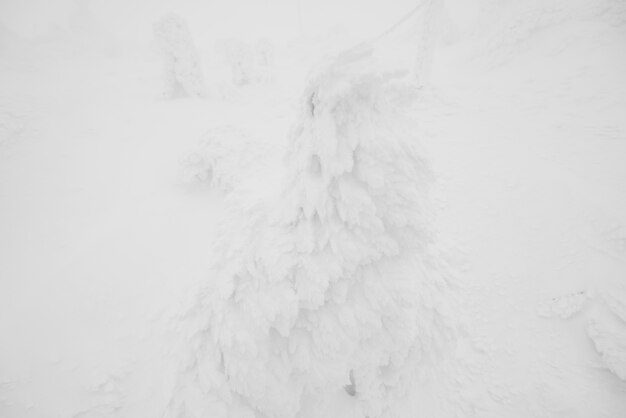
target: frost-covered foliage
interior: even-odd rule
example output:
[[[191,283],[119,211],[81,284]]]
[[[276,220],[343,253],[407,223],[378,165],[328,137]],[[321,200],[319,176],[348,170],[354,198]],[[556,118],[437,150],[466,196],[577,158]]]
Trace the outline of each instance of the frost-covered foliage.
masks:
[[[617,376],[621,380],[626,381],[626,324],[613,316],[609,315],[605,312],[597,312],[588,319],[587,334],[601,358],[604,366]]]
[[[246,200],[240,192],[231,200],[232,208],[215,251],[211,282],[184,321],[192,324],[189,361],[185,365],[168,410],[168,417],[366,417],[416,416],[416,411],[407,406],[410,392],[427,383],[428,377],[454,334],[454,323],[447,313],[447,295],[450,285],[434,252],[428,196],[431,175],[427,162],[415,147],[417,139],[403,115],[410,86],[393,74],[378,72],[367,48],[343,54],[320,69],[310,80],[302,99],[299,119],[292,132],[285,161],[284,188],[275,200],[259,198]]]
[[[167,14],[152,26],[162,55],[165,84],[165,97],[172,98],[184,96],[197,97],[206,97],[206,89],[201,66],[196,49],[192,41],[186,21],[181,17],[175,14]]]
[[[266,38],[262,38],[257,42],[256,47],[257,61],[260,66],[268,67],[272,67],[274,65],[275,55],[275,48],[273,43],[270,39]]]

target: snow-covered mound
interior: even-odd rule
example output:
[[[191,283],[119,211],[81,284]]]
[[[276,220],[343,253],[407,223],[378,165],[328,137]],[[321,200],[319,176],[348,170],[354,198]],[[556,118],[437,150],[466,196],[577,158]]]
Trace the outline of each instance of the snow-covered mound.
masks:
[[[586,333],[602,361],[603,365],[622,380],[626,381],[626,289],[622,288],[602,289],[597,296],[592,294],[596,292],[583,291],[554,298],[540,310],[540,314],[545,317],[559,317],[563,319],[568,319],[578,314],[586,318]]]
[[[605,366],[607,368],[623,381],[626,381],[626,323],[616,318],[605,312],[594,315],[590,318],[587,329],[587,334],[593,343]]]
[[[185,320],[199,323],[189,342],[190,358],[185,365],[168,411],[170,417],[200,416],[315,417],[357,417],[414,416],[409,394],[424,384],[453,337],[455,327],[446,302],[450,284],[430,252],[433,244],[428,192],[431,176],[426,160],[414,147],[418,141],[403,118],[407,90],[412,87],[396,75],[377,72],[369,49],[358,49],[339,56],[312,76],[301,101],[299,119],[291,135],[283,192],[273,201],[234,207],[215,251],[211,281]]]

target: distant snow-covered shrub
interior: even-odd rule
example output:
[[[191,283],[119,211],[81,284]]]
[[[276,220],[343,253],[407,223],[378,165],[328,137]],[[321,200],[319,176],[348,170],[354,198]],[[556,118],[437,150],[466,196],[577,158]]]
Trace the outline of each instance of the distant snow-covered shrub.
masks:
[[[243,41],[234,38],[218,40],[217,47],[220,54],[224,59],[230,69],[231,79],[234,85],[241,86],[269,81],[273,78],[273,72],[275,52],[274,44],[268,39],[264,38],[259,40],[254,47]]]
[[[302,98],[298,120],[290,136],[281,194],[273,199],[236,193],[215,250],[211,282],[202,292],[186,319],[192,326],[189,358],[182,371],[166,416],[180,418],[191,416],[232,417],[414,417],[408,394],[427,386],[441,356],[456,332],[448,297],[450,282],[436,254],[429,212],[429,185],[432,178],[427,161],[416,147],[418,138],[405,117],[406,91],[412,87],[394,74],[378,72],[367,48],[345,53],[321,68],[310,80]],[[256,182],[263,193],[272,194],[271,186],[259,178]]]
[[[270,152],[267,144],[260,140],[233,126],[223,126],[211,130],[204,135],[197,149],[183,160],[183,180],[187,183],[193,182],[208,183],[211,187],[224,191],[230,191],[239,186],[255,167],[263,163],[264,156]]]
[[[274,65],[275,53],[275,48],[273,42],[267,38],[262,38],[257,42],[255,50],[257,55],[257,63],[262,66],[268,67],[272,67]]]
[[[240,86],[246,85],[254,81],[254,54],[251,47],[246,43],[238,39],[232,38],[219,40],[217,46],[220,53],[230,68],[231,75],[233,84]]]
[[[167,14],[152,26],[162,56],[165,82],[165,97],[172,98],[184,96],[197,97],[206,97],[206,90],[201,65],[197,52],[191,38],[186,21],[181,17],[175,14]]]
[[[265,82],[272,81],[275,61],[275,47],[272,41],[266,38],[262,38],[257,43],[255,48],[256,58],[256,77],[258,82]]]

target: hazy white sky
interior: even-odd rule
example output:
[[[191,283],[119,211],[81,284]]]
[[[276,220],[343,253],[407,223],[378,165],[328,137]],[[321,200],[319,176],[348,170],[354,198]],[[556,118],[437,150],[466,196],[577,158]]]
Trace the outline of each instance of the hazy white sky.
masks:
[[[65,24],[78,3],[87,3],[104,29],[117,37],[138,40],[148,40],[151,36],[151,23],[164,13],[170,11],[178,12],[189,20],[192,31],[197,36],[212,38],[234,36],[249,38],[264,36],[279,38],[296,36],[300,33],[299,12],[300,7],[304,36],[320,35],[334,27],[343,26],[356,35],[370,36],[382,32],[422,0],[0,0],[0,19],[5,26],[24,36],[44,35],[52,24]]]

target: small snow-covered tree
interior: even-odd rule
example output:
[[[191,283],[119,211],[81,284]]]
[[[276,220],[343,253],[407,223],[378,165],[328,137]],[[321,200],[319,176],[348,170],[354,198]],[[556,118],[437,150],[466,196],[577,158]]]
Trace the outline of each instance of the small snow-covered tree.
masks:
[[[404,115],[411,86],[393,73],[379,72],[367,47],[340,55],[314,74],[302,98],[299,119],[291,134],[282,192],[278,198],[246,198],[245,192],[233,195],[230,216],[215,251],[212,283],[203,292],[187,319],[194,320],[189,343],[190,353],[168,410],[169,417],[366,417],[417,416],[407,405],[409,396],[435,368],[435,359],[454,334],[454,323],[447,313],[448,282],[434,255],[428,192],[431,175],[427,162],[416,148],[417,140]]]
[[[216,46],[229,68],[232,82],[235,86],[243,86],[255,83],[271,81],[273,77],[273,72],[275,52],[274,44],[268,38],[262,38],[253,46],[241,40],[233,38],[219,40]]]
[[[230,69],[233,84],[237,86],[241,86],[249,84],[254,81],[254,54],[252,49],[246,42],[233,38],[223,39],[219,41],[217,47]]]
[[[165,97],[172,98],[184,96],[197,97],[206,97],[206,90],[201,65],[196,49],[192,41],[186,21],[176,14],[171,13],[164,16],[152,26],[162,57],[165,82]]]
[[[257,60],[258,65],[265,67],[272,67],[274,64],[275,52],[275,48],[273,42],[267,38],[263,38],[258,40],[255,50],[256,50]]]
[[[225,192],[230,192],[244,182],[247,177],[256,175],[256,170],[264,170],[273,159],[275,153],[273,147],[261,138],[233,126],[226,125],[212,129],[204,134],[197,149],[182,160],[182,179],[186,184],[203,183]]]
[[[273,42],[267,38],[262,38],[257,43],[255,48],[257,73],[257,79],[261,82],[271,81],[273,78],[273,72],[275,57],[275,47]]]

